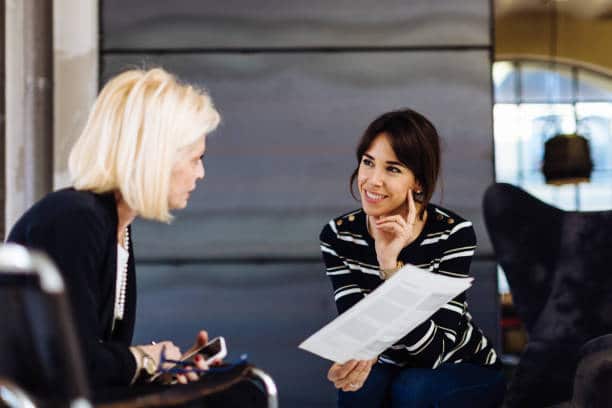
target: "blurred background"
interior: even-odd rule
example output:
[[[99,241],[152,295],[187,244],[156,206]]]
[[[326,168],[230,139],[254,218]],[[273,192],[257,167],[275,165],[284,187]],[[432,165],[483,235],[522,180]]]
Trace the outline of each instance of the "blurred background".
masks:
[[[409,0],[224,1],[178,0],[2,0],[1,120],[3,231],[7,231],[22,212],[46,192],[68,185],[67,157],[99,88],[112,76],[128,68],[161,67],[209,90],[224,120],[218,130],[207,139],[206,178],[170,226],[138,221],[133,229],[140,292],[135,343],[169,338],[186,348],[199,328],[227,338],[231,360],[243,353],[277,380],[282,407],[330,407],[335,405],[335,390],[324,377],[330,363],[296,348],[299,343],[335,316],[332,292],[319,255],[318,232],[330,218],[360,206],[349,194],[348,180],[355,165],[354,148],[365,127],[382,112],[403,107],[413,108],[431,119],[444,139],[442,179],[434,201],[474,221],[479,245],[471,270],[478,281],[468,295],[472,314],[510,366],[524,345],[524,333],[514,313],[503,271],[498,270],[482,219],[481,200],[485,188],[496,180],[517,184],[544,200],[565,209],[591,210],[612,208],[612,54],[608,51],[612,33],[612,1],[600,0]],[[540,169],[545,141],[558,133],[579,133],[589,139],[595,166],[590,183],[557,187],[546,185]]]

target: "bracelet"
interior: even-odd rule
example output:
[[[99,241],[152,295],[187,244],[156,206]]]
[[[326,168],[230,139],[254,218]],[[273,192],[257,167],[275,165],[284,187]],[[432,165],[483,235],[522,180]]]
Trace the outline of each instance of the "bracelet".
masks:
[[[137,379],[141,378],[148,378],[152,376],[157,370],[157,366],[153,357],[144,350],[139,346],[131,346],[130,349],[136,361],[136,371],[131,383],[133,384]]]
[[[394,268],[386,269],[380,269],[379,271],[379,275],[381,279],[386,280],[388,279],[400,269],[404,266],[403,262],[398,260],[396,265]]]

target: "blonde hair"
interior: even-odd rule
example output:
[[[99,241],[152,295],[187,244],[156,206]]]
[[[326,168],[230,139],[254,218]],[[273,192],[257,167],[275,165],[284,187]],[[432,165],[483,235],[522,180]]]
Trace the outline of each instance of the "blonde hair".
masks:
[[[70,152],[69,169],[73,186],[78,190],[89,190],[97,193],[119,191],[128,205],[142,217],[167,222],[171,220],[168,205],[169,186],[172,169],[182,149],[197,142],[217,127],[220,117],[207,93],[190,85],[179,83],[175,77],[161,68],[147,70],[130,70],[117,75],[105,85],[95,102],[83,131]]]

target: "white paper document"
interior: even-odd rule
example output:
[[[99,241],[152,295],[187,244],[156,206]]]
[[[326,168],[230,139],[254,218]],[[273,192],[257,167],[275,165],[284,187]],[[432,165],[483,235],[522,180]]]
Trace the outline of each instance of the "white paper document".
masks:
[[[300,344],[300,348],[335,362],[343,363],[351,359],[364,360],[376,357],[431,316],[442,306],[471,286],[473,278],[454,278],[432,273],[411,265],[405,265],[404,267],[360,301]]]

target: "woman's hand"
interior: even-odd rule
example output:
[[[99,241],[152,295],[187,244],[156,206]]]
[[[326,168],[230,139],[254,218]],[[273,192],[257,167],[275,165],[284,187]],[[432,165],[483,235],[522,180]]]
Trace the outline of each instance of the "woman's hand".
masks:
[[[170,359],[177,360],[181,358],[181,352],[179,348],[170,341],[161,341],[161,342],[144,345],[138,345],[137,347],[139,348],[149,355],[154,361],[158,368],[161,358],[161,353],[165,346],[165,355],[166,359]]]
[[[207,344],[208,340],[208,336],[207,332],[202,330],[197,335],[194,345],[183,355],[179,348],[170,341],[164,341],[147,345],[137,346],[140,348],[154,359],[156,365],[158,366],[161,359],[161,351],[165,346],[165,355],[166,359],[177,360],[181,360],[187,355]],[[178,383],[185,384],[192,381],[197,381],[199,377],[198,373],[192,372],[190,373],[174,375],[174,377]],[[196,368],[203,370],[207,370],[208,366],[201,355],[197,354],[192,359]],[[165,373],[162,377],[162,382],[172,383],[172,376]],[[174,363],[167,363],[163,368],[170,368]]]
[[[206,331],[202,330],[197,333],[196,339],[193,345],[184,355],[188,355],[199,349],[208,343],[208,335]],[[199,378],[199,374],[192,372],[185,375],[177,375],[177,381],[182,384],[189,382],[197,381]],[[203,370],[207,370],[208,366],[204,360],[203,355],[197,354],[192,358],[194,365],[195,363],[196,368]]]
[[[329,380],[333,382],[335,387],[344,391],[358,391],[363,385],[368,377],[372,367],[376,363],[377,358],[369,360],[363,360],[359,361],[355,360],[350,360],[343,364],[335,363],[331,366],[327,376]]]
[[[374,217],[369,217],[374,223],[370,223],[375,241],[375,248],[379,265],[381,269],[392,269],[396,267],[397,263],[397,259],[402,249],[410,244],[417,238],[420,231],[416,226],[417,222],[417,210],[413,195],[412,189],[409,189],[407,196],[408,213],[406,217],[401,215],[397,215]]]

